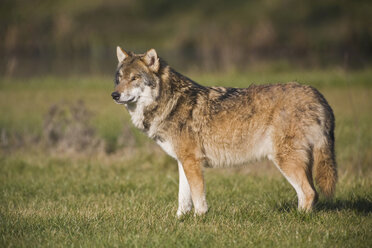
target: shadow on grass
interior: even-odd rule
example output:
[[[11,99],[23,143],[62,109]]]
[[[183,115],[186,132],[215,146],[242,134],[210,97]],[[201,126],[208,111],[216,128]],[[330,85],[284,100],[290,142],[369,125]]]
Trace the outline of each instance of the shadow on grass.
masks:
[[[356,211],[360,213],[367,214],[371,213],[372,211],[372,201],[364,198],[359,197],[351,200],[337,199],[334,201],[322,201],[318,202],[316,206],[316,210],[321,211],[332,211],[349,210]]]
[[[351,200],[347,199],[348,200],[342,199],[337,199],[333,201],[320,200],[316,205],[315,207],[315,211],[334,211],[349,210],[364,214],[368,214],[372,212],[372,201],[368,199],[360,197]],[[282,202],[276,206],[276,207],[279,212],[290,212],[294,211],[297,207],[297,205],[294,205],[293,202]]]

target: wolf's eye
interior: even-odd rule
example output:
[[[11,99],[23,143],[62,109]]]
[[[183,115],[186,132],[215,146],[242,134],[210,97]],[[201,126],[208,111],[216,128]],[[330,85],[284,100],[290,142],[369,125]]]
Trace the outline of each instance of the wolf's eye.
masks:
[[[132,76],[130,80],[133,81],[134,81],[139,79],[139,75],[134,75],[136,76]]]

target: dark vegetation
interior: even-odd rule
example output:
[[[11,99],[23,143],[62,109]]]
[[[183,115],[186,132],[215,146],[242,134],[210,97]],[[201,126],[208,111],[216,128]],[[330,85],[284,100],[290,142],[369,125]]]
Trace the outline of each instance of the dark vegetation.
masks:
[[[143,52],[152,47],[158,50],[161,55],[178,68],[189,69],[216,70],[243,69],[261,64],[274,63],[280,67],[297,66],[303,67],[346,66],[353,69],[369,65],[372,61],[372,24],[370,16],[372,5],[368,0],[345,1],[327,0],[302,1],[290,0],[279,1],[213,0],[190,1],[170,0],[140,0],[136,1],[124,0],[57,0],[53,1],[43,0],[28,1],[16,0],[2,0],[0,6],[0,54],[3,73],[10,75],[37,73],[112,73],[115,63],[112,57],[115,46],[119,44],[129,50]]]

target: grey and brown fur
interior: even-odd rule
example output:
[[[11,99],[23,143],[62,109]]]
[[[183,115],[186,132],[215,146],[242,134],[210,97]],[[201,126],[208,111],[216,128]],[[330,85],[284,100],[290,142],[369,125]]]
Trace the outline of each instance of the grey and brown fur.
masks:
[[[294,83],[265,85],[252,85],[247,88],[206,87],[198,84],[177,72],[160,59],[153,48],[144,54],[128,53],[118,47],[117,54],[119,62],[115,82],[115,91],[112,95],[116,102],[125,106],[130,114],[134,125],[158,143],[167,153],[178,161],[180,179],[178,216],[185,214],[194,206],[196,214],[204,214],[208,209],[205,196],[205,184],[203,178],[203,167],[228,167],[263,158],[271,160],[296,190],[298,198],[298,208],[306,211],[311,210],[318,197],[313,182],[313,172],[319,189],[329,198],[333,195],[337,178],[337,172],[334,151],[334,116],[331,108],[323,96],[315,88]]]

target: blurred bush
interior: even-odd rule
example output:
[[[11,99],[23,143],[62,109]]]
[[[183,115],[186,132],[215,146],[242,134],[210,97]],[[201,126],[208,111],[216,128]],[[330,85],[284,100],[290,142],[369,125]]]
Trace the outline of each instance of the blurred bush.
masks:
[[[322,66],[344,65],[345,61],[355,69],[368,65],[372,62],[372,4],[367,0],[314,0],[310,1],[282,0],[228,0],[190,0],[186,1],[174,0],[50,0],[2,0],[0,4],[0,52],[2,68],[6,74],[33,73],[43,70],[47,72],[98,73],[110,73],[114,70],[116,62],[114,56],[115,46],[119,44],[126,49],[141,52],[153,47],[174,66],[189,69],[214,70],[218,69],[245,68],[253,63],[278,62],[287,62],[302,66]]]

